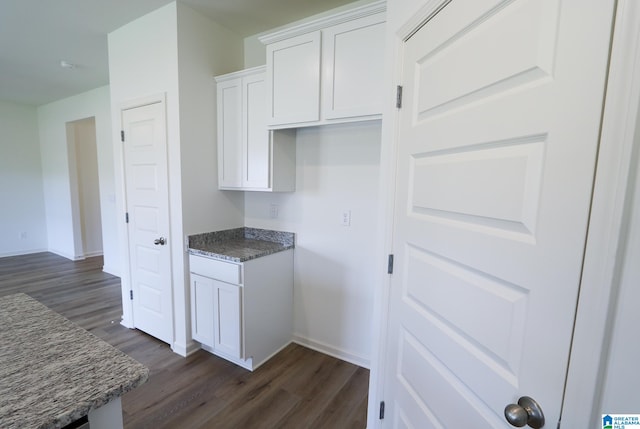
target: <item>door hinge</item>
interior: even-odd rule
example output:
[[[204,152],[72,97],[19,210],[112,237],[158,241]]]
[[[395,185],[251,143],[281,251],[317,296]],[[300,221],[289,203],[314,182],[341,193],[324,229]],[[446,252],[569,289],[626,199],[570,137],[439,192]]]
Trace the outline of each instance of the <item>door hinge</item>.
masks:
[[[133,290],[130,290],[130,300],[133,300]]]
[[[125,223],[129,223],[129,215],[127,211],[125,214]]]
[[[392,274],[393,273],[394,263],[394,255],[392,254],[391,253],[388,257],[388,274]]]
[[[402,102],[403,88],[401,85],[397,85],[396,100],[396,108],[400,109],[402,106]]]
[[[383,401],[380,402],[379,415],[379,419],[382,420],[384,419],[385,407],[385,402]]]
[[[124,130],[121,130],[121,141],[124,142],[125,140],[125,135]]]

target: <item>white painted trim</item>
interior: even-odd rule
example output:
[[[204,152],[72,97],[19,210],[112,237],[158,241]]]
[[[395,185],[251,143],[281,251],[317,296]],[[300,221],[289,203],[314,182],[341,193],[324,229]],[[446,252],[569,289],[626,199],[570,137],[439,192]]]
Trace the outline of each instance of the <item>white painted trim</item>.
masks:
[[[88,258],[100,256],[103,256],[103,251],[95,251],[93,252],[88,252],[83,254],[82,257],[83,258]]]
[[[79,255],[72,255],[65,252],[64,252],[49,248],[46,251],[53,253],[59,256],[63,257],[72,261],[77,261],[82,260],[85,258]]]
[[[171,346],[172,351],[177,354],[183,357],[187,357],[191,355],[201,349],[201,345],[197,342],[192,340],[188,340],[186,345],[180,344],[174,341]]]
[[[235,79],[253,75],[262,73],[266,72],[266,65],[258,66],[233,72],[222,75],[214,76],[216,83],[219,83]]]
[[[321,30],[328,27],[386,11],[386,0],[381,0],[359,7],[328,16],[321,17],[312,21],[295,25],[258,37],[259,41],[265,44],[269,44],[300,35]]]
[[[364,357],[330,345],[323,342],[317,341],[300,335],[294,334],[292,338],[292,342],[311,349],[347,362],[369,369],[370,365],[370,360]]]
[[[104,265],[102,271],[108,274],[112,275],[116,277],[120,277],[119,271],[119,267],[111,266]]]
[[[166,93],[163,92],[140,97],[137,97],[133,99],[124,100],[119,103],[119,110],[120,114],[123,110],[127,110],[144,106],[157,103],[163,103],[166,107]],[[119,135],[115,136],[116,140],[120,142],[120,136]],[[120,116],[120,130],[122,128],[121,114]]]
[[[414,34],[451,1],[452,0],[429,0],[402,26],[400,28],[396,33],[402,41],[406,41]]]
[[[134,329],[136,328],[132,325],[130,320],[125,320],[123,315],[120,324],[123,326],[129,329]]]
[[[563,408],[562,427],[571,428],[597,427],[600,423],[601,413],[601,389],[608,353],[608,339],[613,329],[612,320],[615,310],[615,301],[618,291],[622,247],[628,226],[625,217],[628,210],[629,190],[632,186],[631,161],[631,153],[640,143],[633,143],[638,125],[638,105],[640,98],[640,4],[635,0],[619,0],[617,10],[601,136],[590,223],[585,255],[584,266]]]
[[[405,41],[447,4],[451,0],[428,0],[412,17],[399,28],[387,32],[389,38],[386,40],[387,62],[385,73],[385,81],[388,85],[384,106],[381,136],[381,167],[379,184],[378,233],[377,253],[381,259],[381,269],[374,293],[373,325],[372,329],[373,337],[368,398],[367,429],[375,429],[381,427],[381,421],[378,414],[380,401],[391,399],[385,397],[385,370],[387,359],[387,347],[390,287],[391,279],[386,271],[388,254],[393,253],[393,232],[397,163],[397,141],[399,122],[399,111],[395,107],[396,85],[402,85],[402,55]]]
[[[38,253],[49,252],[49,250],[45,248],[41,249],[32,249],[20,251],[12,252],[8,252],[0,254],[0,258],[16,256],[26,255]]]
[[[368,401],[367,428],[372,429],[380,427],[378,410],[380,401],[385,400],[384,381],[387,356],[387,346],[389,307],[388,307],[390,292],[391,279],[386,270],[388,254],[393,253],[393,225],[395,201],[396,178],[398,118],[398,111],[395,107],[396,84],[402,84],[402,66],[401,57],[403,49],[403,37],[396,33],[391,40],[387,40],[388,61],[385,80],[388,84],[385,107],[383,114],[381,137],[382,142],[381,151],[381,166],[379,184],[378,231],[377,253],[380,257],[380,273],[374,292],[373,327],[373,336]]]

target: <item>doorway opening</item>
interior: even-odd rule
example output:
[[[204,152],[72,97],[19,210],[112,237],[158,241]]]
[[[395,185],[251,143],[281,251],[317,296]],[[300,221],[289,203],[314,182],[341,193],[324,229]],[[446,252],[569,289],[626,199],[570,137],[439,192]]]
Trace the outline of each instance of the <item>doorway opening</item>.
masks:
[[[70,190],[73,221],[74,241],[74,259],[78,260],[94,256],[99,256],[103,254],[103,244],[101,210],[98,171],[98,166],[95,117],[90,117],[66,123],[67,144],[69,161]]]

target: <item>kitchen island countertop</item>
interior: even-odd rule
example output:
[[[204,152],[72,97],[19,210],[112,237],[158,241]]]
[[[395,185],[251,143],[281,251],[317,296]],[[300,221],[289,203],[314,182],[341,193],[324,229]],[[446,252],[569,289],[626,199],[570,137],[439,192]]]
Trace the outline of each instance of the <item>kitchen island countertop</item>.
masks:
[[[25,294],[21,293],[0,297],[0,427],[4,429],[25,428],[53,429],[62,427],[89,414],[92,410],[104,406],[147,380],[149,371],[146,367],[112,346]]]

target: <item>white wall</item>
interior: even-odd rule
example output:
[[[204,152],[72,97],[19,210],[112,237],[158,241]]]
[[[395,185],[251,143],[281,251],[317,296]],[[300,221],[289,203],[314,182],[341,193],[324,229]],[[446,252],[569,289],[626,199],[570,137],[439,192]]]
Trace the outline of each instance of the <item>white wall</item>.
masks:
[[[37,111],[35,107],[22,105],[0,101],[0,170],[0,199],[1,203],[0,216],[0,257],[44,251],[47,247],[47,237],[41,162],[38,134]]]
[[[74,221],[78,221],[76,212],[73,207],[72,180],[70,175],[69,152],[67,137],[67,123],[91,117],[95,118],[102,229],[104,261],[104,270],[115,275],[120,274],[119,254],[116,225],[115,195],[109,88],[105,86],[90,91],[44,105],[38,107],[38,121],[43,171],[44,196],[48,237],[48,250],[71,259],[83,258],[82,248],[78,248],[74,226]]]
[[[243,46],[244,44],[244,68],[250,68],[260,66],[266,64],[266,47],[259,39],[259,35],[254,35],[244,39]]]
[[[635,146],[634,160],[631,165],[635,166],[630,184],[627,225],[623,227],[622,236],[626,236],[626,245],[620,256],[620,270],[617,302],[612,311],[613,316],[607,361],[601,395],[601,412],[610,414],[637,413],[640,400],[640,393],[637,386],[640,386],[640,372],[637,367],[640,360],[640,344],[637,340],[640,323],[640,313],[637,308],[640,301],[640,156],[640,114],[636,121]]]
[[[166,105],[170,209],[172,268],[174,327],[173,350],[181,354],[186,354],[191,346],[188,280],[184,239],[187,234],[242,225],[242,195],[229,195],[218,192],[216,183],[215,126],[215,99],[213,95],[213,75],[239,68],[242,62],[242,40],[184,5],[173,2],[108,34],[109,59],[113,123],[113,132],[118,134],[121,126],[120,111],[123,103],[142,98],[162,94],[166,97]],[[117,189],[122,190],[122,155],[120,145],[115,142],[115,149]],[[132,326],[131,308],[125,304],[123,318],[124,325]],[[119,221],[121,242],[126,246],[124,222]],[[129,289],[129,279],[123,275],[123,298]],[[117,200],[119,207],[124,208],[124,197],[120,191]]]
[[[292,193],[273,194],[245,192],[245,213],[247,226],[296,232],[296,245],[294,263],[294,332],[296,341],[322,351],[366,367],[369,363],[371,350],[371,325],[373,305],[373,288],[376,272],[372,267],[385,261],[375,253],[376,236],[380,139],[380,122],[376,121],[298,129],[296,147],[297,168],[296,191]],[[347,227],[341,224],[343,210],[351,210],[351,226]],[[270,219],[270,204],[278,204],[278,219]]]
[[[366,367],[370,365],[372,349],[372,333],[373,301],[377,276],[384,267],[385,258],[376,249],[378,233],[378,187],[380,168],[380,121],[297,129],[297,180],[295,193],[277,194],[245,193],[245,224],[249,226],[297,232],[294,265],[294,337],[297,342]],[[266,49],[257,38],[276,29],[244,38],[244,68],[262,65],[266,63]],[[372,2],[363,0],[291,23],[283,27],[300,24]],[[344,227],[340,225],[342,210],[352,211],[352,227]],[[279,219],[268,218],[271,203],[279,205]]]
[[[215,82],[212,76],[242,69],[242,39],[228,30],[181,3],[178,3],[177,16],[180,135],[182,236],[243,226],[244,201],[242,194],[217,191],[216,109]],[[178,286],[174,288],[174,307],[176,311],[176,318],[185,324],[176,325],[176,332],[183,332],[186,348],[196,347],[191,340],[190,320],[189,273],[185,240],[180,240],[180,256],[176,253],[174,258],[183,258],[174,265],[182,270],[184,288]]]
[[[242,194],[218,191],[216,129],[216,96],[214,76],[242,69],[242,39],[225,28],[215,23],[182,3],[178,3],[178,48],[180,111],[180,143],[182,170],[182,202],[184,235],[188,235],[226,228],[233,228],[243,226],[243,208],[244,202]]]

